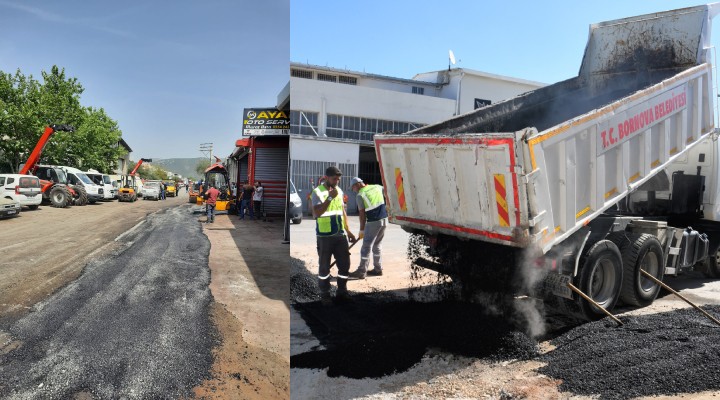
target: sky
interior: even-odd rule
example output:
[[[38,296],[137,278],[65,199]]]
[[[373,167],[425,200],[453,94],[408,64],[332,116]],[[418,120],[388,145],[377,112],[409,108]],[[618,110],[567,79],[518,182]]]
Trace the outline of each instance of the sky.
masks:
[[[102,107],[119,125],[125,140],[133,150],[132,159],[153,158],[201,157],[200,143],[214,143],[214,154],[225,157],[233,151],[235,140],[241,138],[243,108],[277,106],[277,96],[289,80],[289,0],[175,0],[171,1],[145,0],[121,1],[39,0],[35,1],[0,0],[0,71],[14,73],[17,69],[40,80],[42,71],[49,71],[52,65],[64,66],[67,76],[77,78],[85,89],[80,102],[85,106]]]
[[[417,73],[440,70],[448,67],[448,50],[452,50],[460,67],[551,84],[577,75],[579,70],[591,23],[704,4],[697,1],[604,0],[599,2],[573,1],[505,1],[447,0],[439,2],[402,0],[388,1],[338,2],[330,0],[304,1],[292,0],[290,13],[291,61],[411,79]],[[713,27],[714,43],[720,44],[720,16]]]

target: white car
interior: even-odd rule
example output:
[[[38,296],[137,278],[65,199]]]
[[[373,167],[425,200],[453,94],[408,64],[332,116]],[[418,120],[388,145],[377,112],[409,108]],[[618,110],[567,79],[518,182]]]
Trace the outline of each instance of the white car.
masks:
[[[144,200],[152,199],[157,201],[160,197],[160,183],[156,181],[149,181],[145,183],[142,189],[142,196]]]
[[[38,208],[42,201],[41,187],[39,178],[31,175],[9,174],[0,174],[0,198],[4,198],[16,201],[22,206],[26,206],[33,210]]]
[[[14,200],[7,198],[0,198],[0,218],[10,217],[19,215],[21,208],[20,203]]]
[[[290,181],[290,201],[288,213],[291,220],[294,224],[300,224],[302,221],[302,201],[292,181]]]

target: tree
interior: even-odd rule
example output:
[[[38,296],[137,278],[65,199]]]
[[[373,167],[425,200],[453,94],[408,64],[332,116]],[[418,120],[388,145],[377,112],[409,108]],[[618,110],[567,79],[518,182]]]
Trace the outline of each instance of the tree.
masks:
[[[204,160],[199,160],[196,166],[195,170],[199,177],[203,177],[205,175],[205,171],[211,164],[209,160],[203,159]]]
[[[56,132],[43,150],[42,162],[47,163],[73,166],[85,170],[93,168],[106,173],[111,171],[122,152],[117,146],[122,134],[116,121],[112,120],[102,108],[83,107],[79,101],[84,89],[76,78],[67,77],[64,70],[54,65],[49,72],[42,71],[43,83],[39,82],[32,77],[23,75],[18,69],[14,75],[0,72],[0,170],[17,172],[20,164],[25,161],[41,136],[44,126],[55,123],[73,125],[77,132]]]

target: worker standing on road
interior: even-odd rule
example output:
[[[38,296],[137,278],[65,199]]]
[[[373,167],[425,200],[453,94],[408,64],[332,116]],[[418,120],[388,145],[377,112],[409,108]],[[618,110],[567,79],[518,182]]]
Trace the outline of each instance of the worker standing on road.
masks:
[[[251,206],[252,204],[252,199],[254,190],[253,186],[246,182],[246,183],[243,187],[242,198],[241,202],[240,215],[240,219],[244,221],[245,215],[245,210],[248,209],[249,211],[249,217],[254,220],[254,212]]]
[[[162,182],[160,182],[161,198],[161,200],[165,200],[166,198],[165,194],[166,192],[166,187],[164,183]]]
[[[367,185],[358,177],[354,177],[351,182],[353,191],[357,193],[356,203],[359,211],[360,229],[358,240],[363,239],[360,264],[356,271],[349,274],[352,278],[364,279],[366,275],[377,276],[382,276],[381,256],[382,242],[387,224],[387,219],[388,215],[386,209],[382,185]],[[373,258],[373,269],[368,272],[369,257],[372,250]]]
[[[342,173],[337,167],[331,166],[325,172],[327,178],[325,182],[314,189],[312,195],[313,214],[316,218],[316,225],[317,247],[319,259],[319,271],[318,276],[322,302],[327,305],[330,301],[330,271],[331,257],[335,258],[338,270],[337,281],[337,290],[336,299],[343,301],[350,299],[347,289],[347,282],[350,265],[350,256],[347,236],[351,242],[355,242],[355,236],[350,232],[347,222],[347,216],[343,206],[343,191],[338,187]]]
[[[207,216],[206,223],[214,223],[214,214],[216,206],[217,199],[220,194],[219,190],[213,184],[206,192],[206,208]]]
[[[260,181],[257,181],[255,185],[253,197],[253,205],[254,213],[257,213],[260,218],[261,215],[261,208],[263,197],[263,193],[264,189]]]

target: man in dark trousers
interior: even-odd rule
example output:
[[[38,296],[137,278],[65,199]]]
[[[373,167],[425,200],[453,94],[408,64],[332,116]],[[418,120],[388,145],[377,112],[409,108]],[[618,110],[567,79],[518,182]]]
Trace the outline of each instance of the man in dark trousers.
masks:
[[[207,217],[206,223],[214,223],[214,215],[216,204],[217,199],[220,194],[219,190],[213,185],[206,191],[205,196],[206,207]]]
[[[330,266],[332,257],[336,259],[338,269],[336,298],[341,301],[346,301],[350,300],[347,288],[348,273],[350,266],[350,257],[348,241],[355,242],[355,236],[349,231],[343,200],[343,191],[338,187],[342,173],[337,167],[331,166],[325,172],[327,178],[325,182],[314,189],[311,196],[313,208],[313,214],[316,218],[316,225],[317,247],[319,259],[319,269],[318,278],[322,304],[330,304]]]
[[[254,188],[253,186],[246,182],[246,183],[243,187],[241,204],[240,211],[240,219],[244,221],[245,213],[246,207],[249,211],[249,217],[254,220],[254,213],[252,207],[251,207]]]

